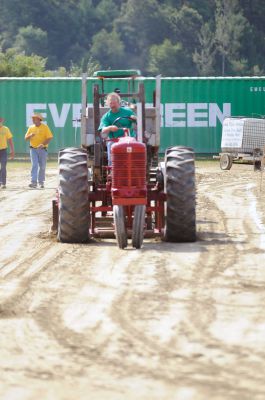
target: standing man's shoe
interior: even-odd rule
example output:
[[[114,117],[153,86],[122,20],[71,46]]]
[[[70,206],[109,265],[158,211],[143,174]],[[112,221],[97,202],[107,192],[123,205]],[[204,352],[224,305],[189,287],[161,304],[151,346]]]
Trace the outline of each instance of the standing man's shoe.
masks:
[[[30,183],[28,186],[31,188],[37,188],[37,184],[33,183]]]

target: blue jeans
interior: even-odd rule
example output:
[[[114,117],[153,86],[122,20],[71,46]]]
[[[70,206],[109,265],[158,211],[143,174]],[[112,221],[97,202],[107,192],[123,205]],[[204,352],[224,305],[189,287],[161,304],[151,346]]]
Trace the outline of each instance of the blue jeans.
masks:
[[[46,163],[47,157],[47,150],[43,149],[40,149],[30,148],[30,154],[32,166],[31,171],[31,182],[36,185],[38,181],[40,183],[38,184],[43,184],[45,180]]]
[[[6,174],[7,156],[7,149],[1,149],[0,152],[0,182],[2,185],[6,185]]]

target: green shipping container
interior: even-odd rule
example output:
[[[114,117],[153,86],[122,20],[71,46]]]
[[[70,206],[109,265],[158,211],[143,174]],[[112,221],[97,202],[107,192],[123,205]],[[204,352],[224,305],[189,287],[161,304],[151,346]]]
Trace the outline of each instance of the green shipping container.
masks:
[[[265,77],[231,77],[225,78],[217,77],[215,78],[161,78],[161,140],[160,153],[164,152],[168,146],[177,145],[186,145],[194,148],[196,153],[218,153],[221,149],[221,130],[224,117],[229,116],[265,116]],[[16,153],[28,154],[28,143],[25,142],[24,137],[28,126],[32,123],[31,116],[33,112],[41,112],[54,135],[54,138],[49,147],[49,153],[56,153],[62,148],[70,146],[78,146],[80,142],[80,121],[79,123],[81,104],[81,78],[0,78],[0,116],[5,117],[5,124],[11,129],[14,139]],[[128,82],[124,79],[104,79],[104,92],[110,92],[119,87],[121,91],[128,91]],[[146,103],[152,103],[155,86],[155,78],[137,78],[134,83],[135,87],[138,81],[144,82],[146,90]],[[93,84],[97,83],[101,86],[102,82],[95,78],[89,78],[87,82],[88,103],[92,103]],[[130,84],[130,90],[134,91],[133,84]]]

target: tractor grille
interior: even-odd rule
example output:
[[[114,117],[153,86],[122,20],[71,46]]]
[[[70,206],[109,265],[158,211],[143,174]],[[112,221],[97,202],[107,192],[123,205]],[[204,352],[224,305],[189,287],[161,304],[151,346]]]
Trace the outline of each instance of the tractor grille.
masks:
[[[114,153],[112,157],[112,187],[116,189],[129,188],[134,188],[141,189],[146,187],[146,158],[145,153],[136,153],[133,152],[129,153]]]

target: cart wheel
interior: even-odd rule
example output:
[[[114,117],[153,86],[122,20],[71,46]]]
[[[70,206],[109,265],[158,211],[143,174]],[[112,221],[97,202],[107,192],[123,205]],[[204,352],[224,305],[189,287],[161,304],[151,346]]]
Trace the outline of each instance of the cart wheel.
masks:
[[[259,148],[255,148],[253,151],[253,159],[254,171],[260,171],[261,169],[261,164],[262,150]]]
[[[127,233],[125,223],[124,209],[123,206],[115,205],[113,206],[114,222],[115,230],[115,234],[119,248],[123,249],[128,246],[127,245]]]
[[[220,162],[220,168],[223,170],[229,170],[231,169],[233,160],[231,156],[227,153],[223,153],[222,155],[221,153]]]
[[[144,234],[145,218],[145,212],[146,208],[145,205],[136,205],[134,211],[134,216],[132,234],[132,246],[137,249],[141,248],[143,241]]]
[[[261,169],[261,160],[254,160],[254,171],[260,171]]]

